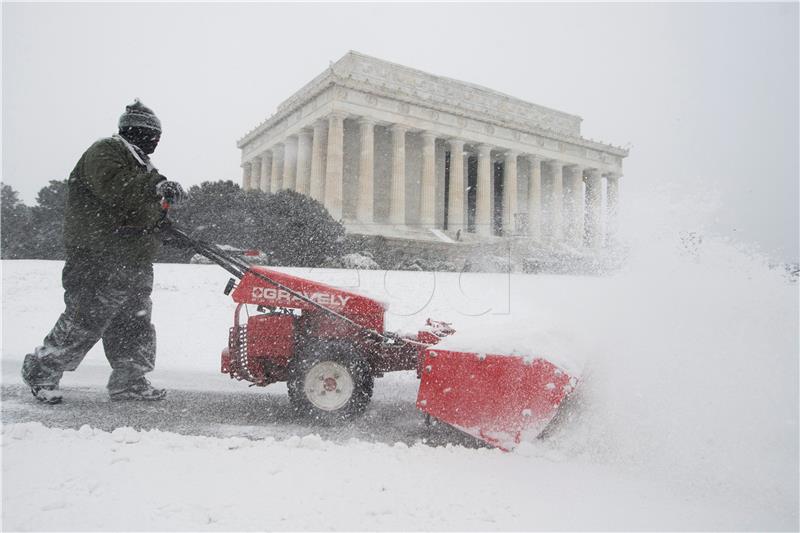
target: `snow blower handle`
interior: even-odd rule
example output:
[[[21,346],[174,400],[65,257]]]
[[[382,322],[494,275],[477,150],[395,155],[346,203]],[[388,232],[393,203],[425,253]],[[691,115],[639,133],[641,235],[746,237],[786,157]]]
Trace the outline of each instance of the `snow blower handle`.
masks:
[[[242,279],[250,267],[248,263],[227,253],[215,245],[189,236],[186,232],[176,227],[168,216],[169,210],[175,202],[176,198],[168,194],[162,194],[160,200],[161,216],[156,225],[156,230],[171,237],[179,247],[192,248],[199,254],[210,260],[232,274],[238,279]]]
[[[429,345],[388,333],[381,333],[373,329],[365,327],[351,319],[321,304],[260,272],[250,269],[250,264],[241,259],[227,253],[216,245],[192,238],[184,231],[176,227],[167,217],[168,209],[168,204],[163,213],[162,220],[159,226],[161,232],[168,234],[182,245],[193,248],[196,252],[212,261],[241,280],[248,271],[257,278],[285,291],[297,298],[356,328],[367,338],[377,341],[392,344],[404,344],[408,343],[426,347]]]
[[[178,245],[193,249],[198,253],[221,267],[239,279],[241,279],[249,269],[250,265],[242,259],[232,256],[213,244],[197,239],[192,238],[184,231],[176,227],[167,216],[166,216],[168,208],[164,210],[164,215],[159,225],[159,230],[163,233],[168,235],[175,240]]]
[[[287,292],[296,298],[305,302],[353,326],[362,332],[366,337],[383,342],[413,342],[386,334],[382,334],[374,330],[363,326],[343,315],[318,303],[307,296],[275,280],[261,272],[250,270],[250,264],[227,253],[215,245],[192,238],[182,230],[174,226],[166,216],[160,230],[181,243],[193,247],[196,252],[212,261],[240,279],[249,271],[251,275]]]

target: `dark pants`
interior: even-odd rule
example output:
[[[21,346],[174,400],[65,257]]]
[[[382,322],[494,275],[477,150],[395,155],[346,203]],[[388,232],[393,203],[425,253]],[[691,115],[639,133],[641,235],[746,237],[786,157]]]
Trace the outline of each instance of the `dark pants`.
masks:
[[[130,265],[85,249],[72,249],[67,251],[67,257],[62,276],[66,308],[40,347],[26,356],[22,370],[23,379],[31,386],[57,386],[64,372],[75,370],[88,352],[98,341],[102,339],[105,354],[113,370],[107,387],[111,393],[123,390],[141,379],[154,368],[156,345],[155,329],[151,323],[153,272],[152,264]]]

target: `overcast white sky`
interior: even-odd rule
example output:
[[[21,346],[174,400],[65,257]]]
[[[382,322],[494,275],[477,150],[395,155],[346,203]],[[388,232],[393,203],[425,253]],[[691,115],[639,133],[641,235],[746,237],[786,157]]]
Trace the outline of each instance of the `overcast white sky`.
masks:
[[[162,173],[189,186],[205,180],[241,178],[236,140],[273,112],[278,104],[350,49],[430,72],[483,85],[533,102],[582,116],[584,137],[632,147],[621,186],[623,196],[670,183],[692,195],[710,188],[718,192],[721,205],[714,230],[755,243],[777,258],[798,259],[798,46],[798,4],[473,4],[24,4],[2,3],[2,178],[32,204],[37,191],[51,179],[65,179],[84,149],[97,138],[115,133],[118,116],[138,96],[162,119],[164,135],[154,158]]]

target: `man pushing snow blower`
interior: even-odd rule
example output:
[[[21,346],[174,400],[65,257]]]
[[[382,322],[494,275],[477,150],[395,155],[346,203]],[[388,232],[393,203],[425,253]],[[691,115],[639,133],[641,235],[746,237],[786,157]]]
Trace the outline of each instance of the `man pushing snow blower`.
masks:
[[[66,309],[40,347],[25,357],[22,376],[36,398],[45,403],[58,403],[63,399],[57,387],[64,371],[75,370],[90,348],[100,339],[113,369],[108,385],[111,400],[161,400],[167,392],[152,387],[144,375],[153,369],[155,358],[155,332],[150,320],[154,260],[163,236],[176,245],[190,247],[234,275],[223,291],[236,303],[233,323],[220,358],[220,372],[259,387],[285,381],[293,409],[313,422],[344,423],[367,410],[376,379],[388,372],[415,370],[420,381],[416,405],[420,411],[492,445],[509,450],[527,438],[539,435],[577,384],[577,379],[531,346],[528,354],[484,352],[458,342],[456,329],[448,323],[429,318],[416,335],[389,331],[385,328],[388,305],[375,298],[244,261],[173,226],[166,215],[168,206],[185,198],[182,187],[159,174],[148,159],[160,139],[161,126],[152,111],[137,101],[120,118],[120,135],[99,141],[87,150],[70,176],[65,226],[66,261],[63,274]]]
[[[156,229],[163,216],[158,200],[179,204],[187,196],[180,184],[161,175],[149,160],[161,137],[161,124],[154,112],[137,100],[119,117],[119,134],[95,142],[83,154],[68,179],[68,193],[64,224],[66,260],[62,275],[65,309],[41,345],[25,357],[21,376],[39,402],[54,404],[62,401],[59,383],[64,372],[75,370],[91,348],[101,340],[112,371],[107,387],[111,400],[162,400],[166,395],[166,390],[153,388],[144,375],[154,369],[156,350],[155,330],[151,320],[153,277],[153,263],[161,244],[161,235]]]

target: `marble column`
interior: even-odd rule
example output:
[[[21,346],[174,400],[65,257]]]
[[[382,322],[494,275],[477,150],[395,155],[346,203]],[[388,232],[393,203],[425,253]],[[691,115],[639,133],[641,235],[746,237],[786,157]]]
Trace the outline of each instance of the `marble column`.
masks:
[[[251,174],[251,166],[250,162],[244,162],[241,166],[243,171],[242,178],[242,190],[248,190],[250,186]]]
[[[422,132],[423,143],[422,152],[422,169],[420,203],[420,225],[424,227],[431,228],[435,227],[435,215],[436,195],[435,184],[436,180],[435,153],[435,148],[436,134],[431,132]]]
[[[274,194],[278,192],[282,187],[283,159],[283,144],[275,144],[272,149],[273,156],[272,161],[271,179],[270,186],[270,192]]]
[[[339,112],[334,112],[328,116],[328,131],[327,154],[325,178],[324,204],[334,220],[342,220],[343,190],[343,151],[344,129],[343,121],[346,115]]]
[[[261,175],[261,168],[262,160],[260,156],[255,156],[251,161],[251,170],[250,179],[249,183],[248,190],[257,190],[260,185]]]
[[[518,185],[517,187],[518,175],[517,158],[519,154],[514,151],[507,151],[505,155],[504,165],[503,188],[503,235],[510,236],[515,233],[515,216],[518,212]]]
[[[284,160],[282,189],[294,190],[295,186],[297,165],[297,138],[292,136],[285,139]]]
[[[479,235],[488,236],[492,234],[491,214],[491,199],[493,192],[491,170],[492,170],[491,151],[491,147],[487,145],[482,144],[478,146],[478,162],[476,192],[476,214],[475,221],[476,231]]]
[[[541,241],[542,231],[542,196],[541,167],[542,159],[534,155],[529,155],[528,160],[530,169],[528,195],[527,197],[528,215],[528,234],[531,239],[535,241]]]
[[[574,165],[570,167],[569,194],[569,216],[570,220],[569,229],[569,240],[572,245],[576,247],[582,247],[584,243],[584,225],[585,215],[584,196],[583,167],[578,165]]]
[[[311,153],[312,155],[312,141],[313,135],[311,131],[305,130],[301,130],[298,134],[297,167],[296,174],[296,191],[305,195],[309,195],[310,187]]]
[[[551,238],[555,241],[562,241],[564,232],[563,229],[563,201],[564,197],[563,188],[563,170],[564,164],[559,161],[551,161],[550,164],[552,179],[552,195],[550,199],[551,227]]]
[[[618,216],[619,206],[619,184],[620,174],[616,173],[609,173],[607,176],[607,189],[606,193],[607,205],[607,232],[607,245],[612,247],[615,243],[619,226]]]
[[[389,223],[396,225],[403,225],[406,223],[405,218],[405,137],[407,130],[405,126],[398,124],[394,124],[390,127],[392,138],[392,166],[390,200],[390,206]]]
[[[327,122],[324,120],[320,120],[314,123],[312,146],[312,153],[310,175],[310,196],[314,199],[321,202],[323,201],[324,191],[325,160],[323,158],[323,148],[326,142],[325,138]]]
[[[375,121],[366,117],[359,119],[360,135],[360,152],[358,180],[357,220],[363,223],[369,224],[373,222],[374,216],[374,135]]]
[[[270,192],[270,188],[272,164],[272,153],[269,151],[265,151],[261,157],[261,177],[260,182],[258,185],[259,190],[263,192]]]
[[[602,193],[602,176],[599,170],[595,169],[591,169],[586,180],[586,191],[587,213],[586,220],[587,226],[586,231],[587,239],[587,246],[594,248],[600,247],[602,243],[600,223],[601,223]]]
[[[466,198],[465,189],[466,177],[465,172],[466,166],[464,163],[464,141],[454,139],[449,141],[450,151],[449,184],[448,211],[448,230],[454,232],[465,230],[465,202]]]

